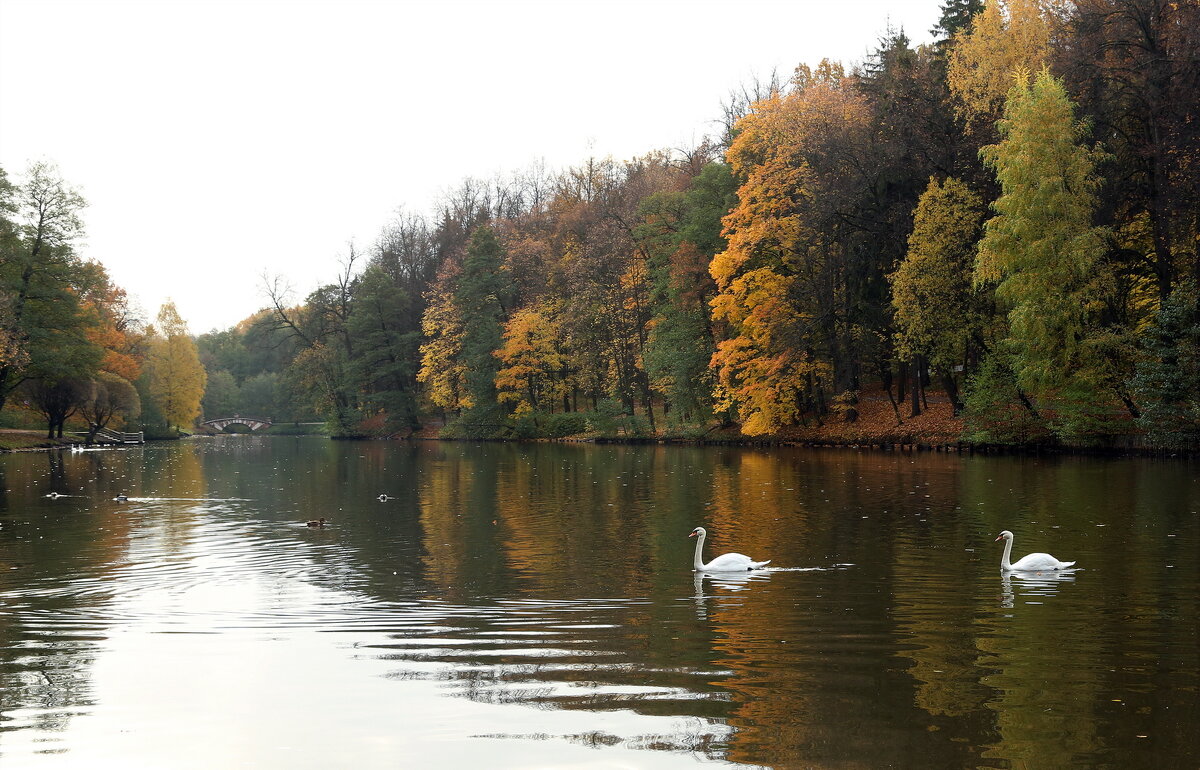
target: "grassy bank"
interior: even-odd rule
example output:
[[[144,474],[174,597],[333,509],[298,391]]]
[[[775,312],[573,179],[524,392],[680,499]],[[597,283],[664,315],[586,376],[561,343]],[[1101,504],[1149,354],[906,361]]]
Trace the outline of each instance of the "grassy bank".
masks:
[[[43,432],[14,429],[0,429],[0,452],[6,452],[37,449],[54,448],[68,446],[79,442],[76,438],[48,439]]]

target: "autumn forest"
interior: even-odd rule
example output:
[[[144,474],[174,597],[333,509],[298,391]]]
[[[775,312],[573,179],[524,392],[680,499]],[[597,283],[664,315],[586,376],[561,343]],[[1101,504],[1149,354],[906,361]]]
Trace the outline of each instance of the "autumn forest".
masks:
[[[529,438],[575,436],[789,438],[819,427],[849,437],[868,419],[885,423],[884,436],[921,441],[921,415],[939,414],[940,437],[979,444],[1197,448],[1200,433],[1200,5],[1194,0],[945,0],[932,45],[914,46],[902,30],[887,30],[860,64],[825,61],[747,83],[717,106],[717,130],[694,147],[654,150],[634,159],[590,158],[564,170],[531,167],[503,178],[463,180],[428,215],[398,213],[371,247],[331,256],[330,281],[304,297],[292,296],[285,276],[265,278],[270,304],[231,329],[193,336],[170,304],[152,322],[137,318],[101,266],[76,254],[80,197],[45,163],[0,182],[3,199],[0,265],[0,405],[11,422],[22,409],[59,434],[66,423],[131,425],[154,434],[193,429],[199,419],[241,413],[297,424],[321,421],[335,437]]]

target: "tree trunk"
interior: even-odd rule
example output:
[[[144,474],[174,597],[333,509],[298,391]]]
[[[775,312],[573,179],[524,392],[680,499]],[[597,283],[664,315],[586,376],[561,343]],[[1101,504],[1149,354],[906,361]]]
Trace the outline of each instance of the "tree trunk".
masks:
[[[902,425],[903,421],[900,412],[896,398],[893,395],[892,387],[894,379],[889,364],[885,362],[879,365],[879,372],[881,381],[888,396],[898,426]]]
[[[1040,419],[1040,415],[1037,410],[1029,399],[1027,395],[1023,390],[1018,388],[1017,391],[1018,398],[1028,411],[1036,418]]]
[[[960,415],[963,410],[964,406],[961,401],[958,387],[952,373],[947,369],[943,368],[938,371],[942,385],[952,405],[953,414],[956,416]]]
[[[911,413],[909,417],[914,417],[918,416],[922,413],[921,402],[921,386],[920,357],[915,355],[912,361]]]
[[[1141,416],[1141,413],[1137,406],[1130,395],[1122,390],[1117,393],[1132,418],[1137,419]]]

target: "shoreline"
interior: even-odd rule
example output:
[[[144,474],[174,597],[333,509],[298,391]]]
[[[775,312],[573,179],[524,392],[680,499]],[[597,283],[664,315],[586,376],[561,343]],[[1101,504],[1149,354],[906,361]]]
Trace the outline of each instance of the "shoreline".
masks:
[[[429,431],[407,436],[373,436],[335,437],[322,434],[305,434],[339,441],[424,441],[520,443],[572,443],[770,448],[777,447],[863,451],[915,454],[926,452],[963,455],[1014,456],[1076,456],[1106,458],[1130,457],[1168,459],[1193,459],[1200,456],[1200,451],[1133,446],[1075,446],[1056,444],[1037,444],[1017,445],[973,443],[944,435],[920,436],[913,432],[870,437],[857,430],[839,432],[830,428],[863,427],[852,424],[826,425],[818,429],[800,429],[791,435],[748,437],[730,429],[719,435],[700,438],[681,436],[580,435],[551,438],[547,437],[523,439],[505,438],[446,438]],[[85,444],[76,439],[47,439],[37,431],[14,429],[0,429],[0,454],[62,450]]]

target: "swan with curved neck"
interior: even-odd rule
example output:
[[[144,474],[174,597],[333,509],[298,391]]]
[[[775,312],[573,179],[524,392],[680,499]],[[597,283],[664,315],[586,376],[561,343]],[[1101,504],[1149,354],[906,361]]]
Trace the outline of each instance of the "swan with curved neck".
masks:
[[[761,568],[770,563],[771,560],[757,562],[740,553],[727,553],[717,557],[706,564],[702,561],[701,554],[706,536],[706,530],[702,527],[696,527],[688,537],[698,537],[695,547],[693,565],[694,571],[745,571]]]
[[[996,541],[1004,539],[1005,543],[1001,564],[1002,571],[1036,571],[1065,569],[1073,566],[1076,561],[1063,562],[1046,553],[1032,553],[1025,556],[1014,563],[1010,563],[1011,550],[1014,537],[1012,531],[1004,530],[997,536]]]

